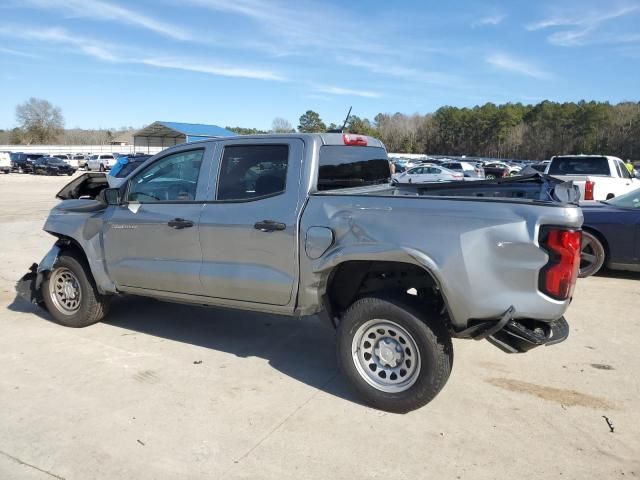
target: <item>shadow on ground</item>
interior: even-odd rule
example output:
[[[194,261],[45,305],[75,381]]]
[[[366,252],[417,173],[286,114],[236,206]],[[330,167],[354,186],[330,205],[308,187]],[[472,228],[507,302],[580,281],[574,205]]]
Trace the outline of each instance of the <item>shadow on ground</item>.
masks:
[[[623,279],[636,280],[640,280],[640,272],[617,270],[604,269],[596,274],[599,277],[608,278]]]
[[[167,303],[142,297],[122,296],[114,300],[107,318],[103,323],[148,335],[225,352],[244,358],[249,357],[264,358],[275,369],[303,383],[349,401],[359,403],[352,394],[342,377],[338,372],[335,347],[335,331],[315,317],[303,319],[241,311]],[[11,311],[34,314],[47,321],[53,321],[45,310],[17,296],[8,307]]]

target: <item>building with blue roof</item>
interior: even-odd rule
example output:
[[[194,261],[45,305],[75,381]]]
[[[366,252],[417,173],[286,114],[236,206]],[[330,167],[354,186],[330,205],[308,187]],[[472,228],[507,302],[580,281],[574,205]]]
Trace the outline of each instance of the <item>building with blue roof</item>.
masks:
[[[151,149],[164,148],[182,143],[212,138],[233,136],[237,134],[224,128],[214,125],[182,123],[177,122],[157,121],[134,133],[133,138],[135,151],[145,151],[149,152]]]

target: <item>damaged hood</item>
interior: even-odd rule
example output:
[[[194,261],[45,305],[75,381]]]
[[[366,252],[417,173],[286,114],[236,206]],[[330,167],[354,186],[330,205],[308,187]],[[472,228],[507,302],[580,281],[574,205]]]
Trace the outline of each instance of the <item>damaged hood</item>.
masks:
[[[109,187],[109,184],[105,173],[89,172],[81,175],[71,181],[56,194],[56,198],[63,200],[86,199],[95,199],[101,191]]]

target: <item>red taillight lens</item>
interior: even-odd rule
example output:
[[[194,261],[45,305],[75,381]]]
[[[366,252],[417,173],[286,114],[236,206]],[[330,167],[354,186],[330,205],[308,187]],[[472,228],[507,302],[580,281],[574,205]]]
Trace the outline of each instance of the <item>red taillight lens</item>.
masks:
[[[540,245],[549,253],[549,263],[540,271],[539,287],[542,292],[557,300],[565,300],[571,297],[577,279],[580,262],[581,236],[581,231],[565,229],[546,228],[541,231]]]
[[[594,192],[595,182],[591,181],[586,181],[585,186],[584,200],[594,200]]]
[[[367,138],[363,136],[357,135],[344,134],[343,137],[344,144],[350,146],[366,146],[368,145]]]

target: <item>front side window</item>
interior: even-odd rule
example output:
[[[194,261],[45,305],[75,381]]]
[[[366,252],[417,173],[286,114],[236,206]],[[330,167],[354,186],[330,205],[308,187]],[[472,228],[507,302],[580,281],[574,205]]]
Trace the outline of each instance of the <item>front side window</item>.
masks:
[[[146,203],[173,201],[191,201],[195,200],[198,181],[204,150],[196,150],[192,151],[181,152],[166,156],[156,161],[132,178],[129,188],[128,200],[133,202]]]
[[[289,145],[259,145],[225,146],[219,176],[217,196],[217,200],[237,201],[276,195],[285,192],[289,152]]]

